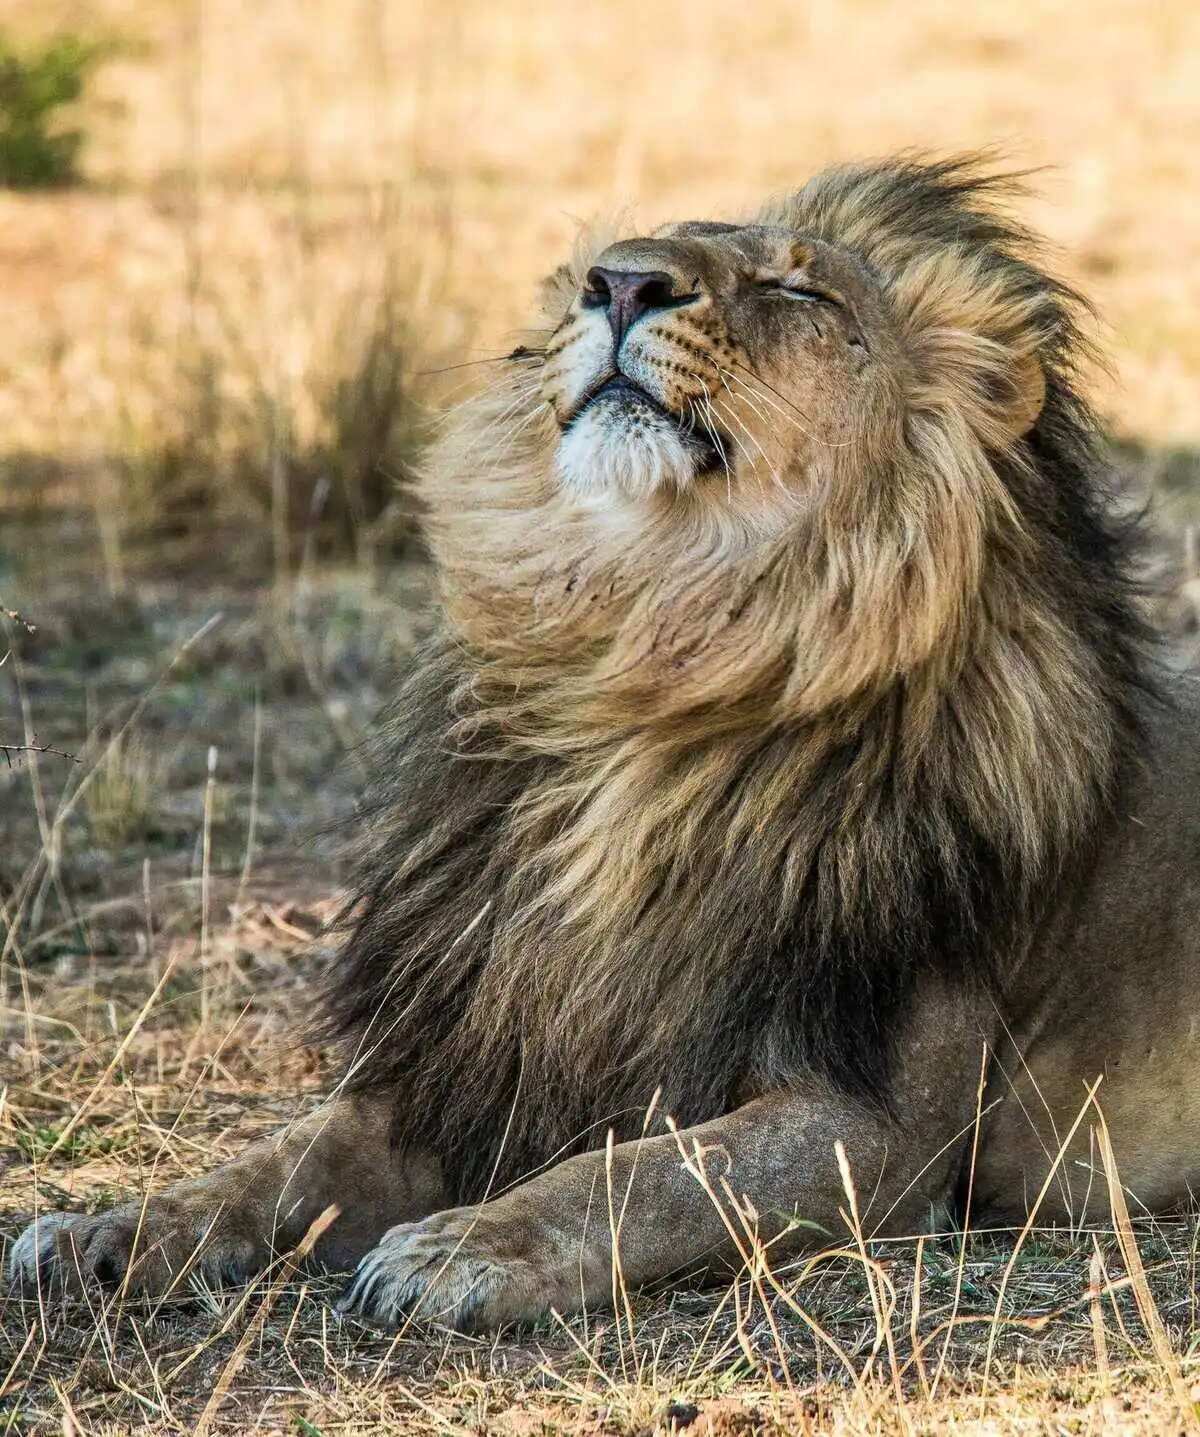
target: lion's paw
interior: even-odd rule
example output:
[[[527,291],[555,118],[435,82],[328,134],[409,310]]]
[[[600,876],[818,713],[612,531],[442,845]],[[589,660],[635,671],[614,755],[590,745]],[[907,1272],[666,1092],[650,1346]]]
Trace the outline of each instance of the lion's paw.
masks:
[[[338,1306],[339,1312],[385,1328],[394,1328],[409,1316],[434,1321],[459,1330],[476,1330],[510,1322],[537,1319],[550,1305],[549,1285],[535,1263],[519,1252],[524,1244],[480,1206],[448,1210],[417,1222],[401,1224],[388,1230],[375,1248],[362,1259]]]
[[[30,1290],[53,1296],[76,1294],[91,1284],[115,1284],[127,1279],[132,1287],[159,1295],[172,1289],[188,1271],[198,1270],[211,1280],[237,1281],[251,1275],[261,1264],[256,1244],[244,1235],[214,1230],[212,1210],[191,1220],[185,1212],[172,1212],[161,1204],[135,1202],[92,1215],[55,1212],[42,1214],[28,1225],[9,1250],[8,1283],[16,1291]]]
[[[9,1249],[7,1277],[9,1286],[18,1289],[41,1286],[45,1289],[51,1285],[51,1274],[57,1270],[58,1235],[79,1222],[84,1215],[60,1212],[48,1212],[42,1214],[27,1226]]]

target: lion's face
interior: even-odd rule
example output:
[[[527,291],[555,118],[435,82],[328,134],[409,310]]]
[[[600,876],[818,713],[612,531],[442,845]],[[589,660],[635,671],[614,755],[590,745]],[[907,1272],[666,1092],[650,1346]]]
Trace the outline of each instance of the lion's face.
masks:
[[[762,512],[805,503],[840,451],[895,432],[902,413],[896,336],[877,284],[852,254],[778,226],[689,223],[611,245],[596,257],[547,346],[542,393],[559,423],[557,466],[563,484],[580,495],[615,502],[658,494],[704,494]]]
[[[1000,209],[1009,188],[966,162],[900,163],[830,169],[744,223],[687,223],[585,250],[546,281],[539,329],[454,416],[428,463],[426,532],[439,567],[445,609],[460,639],[531,696],[535,668],[574,724],[585,694],[595,698],[598,730],[646,711],[705,713],[741,687],[749,714],[784,711],[796,722],[888,690],[899,674],[952,672],[979,612],[980,594],[1033,547],[1039,518],[1063,506],[1063,479],[1049,459],[1063,433],[1085,433],[1088,421],[1075,387],[1082,342],[1079,301],[1040,266],[1036,242]]]

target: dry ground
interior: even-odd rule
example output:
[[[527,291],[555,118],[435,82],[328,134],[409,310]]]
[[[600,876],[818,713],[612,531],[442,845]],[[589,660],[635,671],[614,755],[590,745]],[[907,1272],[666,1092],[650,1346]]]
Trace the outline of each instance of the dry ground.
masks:
[[[497,353],[521,320],[533,282],[568,246],[579,219],[635,204],[639,220],[736,211],[843,155],[1001,143],[1022,163],[1051,166],[1026,210],[1108,318],[1118,382],[1097,376],[1096,396],[1129,445],[1124,465],[1163,519],[1156,567],[1169,579],[1160,611],[1184,663],[1196,659],[1195,527],[1200,515],[1200,9],[1184,0],[1022,0],[1001,4],[680,0],[585,7],[559,0],[438,0],[438,4],[267,0],[0,0],[0,23],[28,32],[66,22],[117,29],[142,47],[106,71],[93,109],[89,187],[65,195],[0,198],[0,599],[40,625],[0,642],[0,743],[35,739],[81,760],[45,754],[0,771],[0,1242],[39,1205],[93,1204],[201,1168],[315,1100],[327,1076],[327,1055],[292,1039],[328,955],[339,854],[326,829],[351,811],[357,743],[386,697],[395,665],[425,621],[420,564],[379,566],[380,536],[357,529],[352,574],[301,564],[311,487],[362,438],[331,402],[361,371],[363,337],[382,301],[398,306],[406,422],[418,433],[420,402],[447,397],[474,372],[426,373]],[[268,1285],[145,1309],[134,1301],[62,1314],[0,1298],[0,1431],[513,1432],[793,1432],[1178,1431],[1197,1421],[1196,1221],[1184,1218],[1138,1231],[1149,1291],[1134,1292],[1113,1234],[1031,1235],[1019,1249],[995,1238],[907,1245],[782,1275],[768,1310],[752,1290],[639,1298],[630,1323],[607,1314],[480,1342],[413,1330],[394,1340],[336,1325],[324,1304],[331,1281],[279,1272]],[[171,525],[149,526],[171,481],[183,495]]]
[[[0,1250],[37,1208],[90,1207],[205,1168],[315,1103],[330,1077],[329,1055],[294,1038],[331,951],[339,852],[327,829],[350,813],[356,743],[385,699],[394,665],[425,623],[425,570],[411,565],[370,590],[357,578],[306,577],[288,603],[208,590],[200,599],[146,588],[117,610],[65,601],[47,605],[35,635],[11,626],[3,730],[77,755],[37,754],[0,773],[5,838],[0,864],[7,937],[0,974],[4,1086],[0,1154]],[[0,1296],[0,1432],[240,1431],[636,1434],[679,1427],[696,1408],[698,1432],[1177,1430],[1200,1393],[1196,1218],[1139,1226],[1137,1252],[1122,1251],[1113,1234],[1033,1232],[1015,1249],[1010,1235],[891,1244],[856,1259],[849,1230],[829,1259],[720,1292],[641,1297],[624,1311],[474,1341],[416,1328],[393,1339],[336,1323],[328,1309],[337,1279],[282,1269],[248,1290],[192,1293],[156,1308],[121,1298],[62,1311]],[[1145,1268],[1149,1296],[1127,1281]]]
[[[0,1250],[36,1209],[94,1205],[203,1169],[314,1104],[330,1077],[330,1055],[294,1036],[331,952],[339,852],[327,829],[350,812],[356,743],[385,699],[394,665],[425,623],[425,570],[411,565],[370,590],[358,578],[307,577],[287,605],[213,590],[196,600],[147,588],[117,611],[59,601],[32,636],[13,627],[1,724],[82,759],[41,753],[0,774],[5,840],[0,862],[8,937],[0,970],[4,1079],[0,1173]],[[1112,1233],[996,1235],[883,1245],[855,1258],[849,1230],[829,1258],[717,1291],[643,1296],[621,1311],[473,1340],[416,1328],[393,1338],[338,1324],[327,1308],[338,1280],[281,1266],[265,1283],[227,1293],[196,1290],[156,1307],[122,1297],[61,1310],[0,1296],[0,1432],[371,1432],[636,1434],[684,1425],[712,1433],[1181,1430],[1200,1394],[1199,1222],[1190,1217],[1139,1225],[1137,1251],[1123,1250]],[[1142,1294],[1128,1280],[1146,1272]]]

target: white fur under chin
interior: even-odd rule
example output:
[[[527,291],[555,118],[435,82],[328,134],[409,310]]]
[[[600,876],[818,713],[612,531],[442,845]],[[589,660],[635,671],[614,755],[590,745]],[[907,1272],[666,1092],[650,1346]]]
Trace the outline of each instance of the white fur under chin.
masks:
[[[583,497],[597,498],[617,492],[632,498],[645,498],[667,485],[684,490],[695,476],[696,446],[667,419],[640,406],[634,412],[626,403],[593,403],[560,438],[557,456],[558,469],[566,487]]]

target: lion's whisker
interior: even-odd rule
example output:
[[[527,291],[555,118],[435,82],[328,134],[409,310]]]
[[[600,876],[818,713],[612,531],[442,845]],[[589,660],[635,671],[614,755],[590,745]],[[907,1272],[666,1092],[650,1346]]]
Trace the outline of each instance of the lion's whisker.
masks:
[[[718,362],[714,362],[714,368],[723,386],[732,400],[736,397],[730,387],[730,380],[738,385],[741,392],[741,399],[764,424],[771,423],[770,417],[762,406],[765,396],[758,394],[735,375]]]
[[[527,413],[510,427],[503,442],[484,451],[484,458],[494,458],[501,454],[505,453],[511,448],[513,443],[534,420],[538,418],[544,406],[540,404],[530,409]]]
[[[508,363],[529,363],[535,361],[541,364],[546,350],[522,345],[507,353],[482,357],[417,371],[418,377],[432,377],[481,366]]]
[[[734,364],[752,376],[758,383],[763,385],[785,405],[803,420],[811,425],[812,419],[792,401],[773,386],[760,374],[735,360]],[[829,448],[843,448],[852,446],[853,440],[840,441],[827,439],[815,433],[804,425],[792,420],[798,429],[815,442]],[[766,395],[759,393],[758,397],[764,401],[770,403]]]
[[[734,395],[719,368],[718,374],[731,402],[722,406],[722,411],[739,427],[761,456],[777,487],[782,491],[787,491],[782,478],[776,467],[772,465],[760,441],[754,436],[733,407]]]
[[[778,403],[763,392],[720,364],[714,364],[716,369],[723,382],[727,380],[737,385],[745,402],[757,411],[766,424],[772,422],[760,405],[767,405],[778,418],[813,441],[819,443],[825,443],[806,426],[800,423]]]
[[[807,437],[816,440],[816,436],[804,425],[800,423],[777,402],[763,392],[723,366],[717,365],[719,373],[739,387],[747,401],[766,405],[789,425]],[[765,411],[761,417],[766,419]]]
[[[496,427],[502,426],[539,392],[540,384],[533,383],[522,386],[511,395],[507,404],[496,416],[493,422]],[[475,414],[474,402],[469,401],[458,410],[458,420],[465,429],[475,429],[479,427]],[[464,455],[471,454],[478,446],[481,437],[485,436],[489,431],[481,429],[479,437],[468,440],[463,449]]]
[[[732,496],[732,473],[727,452],[712,407],[711,398],[703,381],[699,381],[704,389],[705,396],[703,401],[692,400],[693,405],[703,404],[705,412],[704,417],[705,426],[709,437],[719,455],[726,475],[727,487],[727,498]]]
[[[766,494],[767,487],[759,470],[756,458],[751,454],[744,441],[734,433],[731,438],[747,461],[748,466],[758,485],[760,493]],[[720,411],[723,416],[736,422],[736,417],[728,412],[728,406],[722,405]],[[771,474],[773,481],[781,490],[783,486],[768,463],[767,467]]]
[[[511,452],[516,442],[547,407],[544,402],[535,406],[522,418],[508,429],[502,441],[480,454],[479,462],[483,464],[494,464]]]
[[[785,493],[785,488],[781,476],[771,463],[762,446],[730,404],[710,399],[710,407],[714,414],[718,414],[739,428],[761,457],[776,486]],[[757,462],[743,443],[735,435],[731,435],[746,459],[752,472],[758,477]]]

